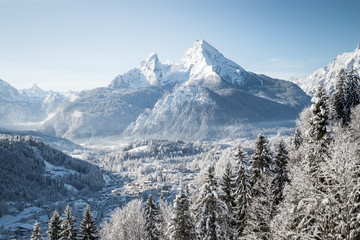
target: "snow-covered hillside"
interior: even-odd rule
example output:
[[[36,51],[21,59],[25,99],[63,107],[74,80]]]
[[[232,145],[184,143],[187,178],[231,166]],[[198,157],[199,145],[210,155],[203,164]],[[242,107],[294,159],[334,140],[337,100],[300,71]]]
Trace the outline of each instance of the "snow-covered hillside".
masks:
[[[54,149],[39,141],[34,140],[30,137],[25,137],[0,134],[0,190],[0,201],[32,201],[36,200],[41,201],[60,200],[64,197],[76,194],[85,194],[94,191],[100,190],[104,184],[102,173],[98,167],[87,162],[75,159],[59,151]],[[66,185],[72,186],[72,189],[76,189],[76,192],[70,191]]]
[[[331,92],[334,88],[337,77],[341,69],[348,69],[348,70],[352,67],[358,72],[360,73],[360,43],[353,52],[347,52],[339,54],[334,60],[325,67],[319,69],[307,77],[303,79],[296,79],[292,81],[299,85],[306,93],[310,95],[314,95],[318,85],[321,84],[323,85],[326,91]]]

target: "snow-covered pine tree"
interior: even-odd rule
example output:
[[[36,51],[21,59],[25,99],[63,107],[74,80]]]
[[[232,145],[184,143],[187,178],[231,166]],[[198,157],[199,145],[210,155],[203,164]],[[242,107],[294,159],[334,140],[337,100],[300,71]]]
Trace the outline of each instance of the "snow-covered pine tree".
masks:
[[[300,131],[299,128],[296,128],[295,132],[292,139],[295,150],[298,150],[302,144],[303,143],[303,139]]]
[[[310,119],[310,124],[312,127],[309,134],[313,141],[315,141],[328,140],[329,128],[329,122],[330,118],[329,113],[329,108],[328,104],[329,102],[328,97],[322,85],[319,85],[319,86],[315,95],[312,100],[313,104],[312,104],[311,108],[313,115],[312,119]]]
[[[76,227],[76,220],[72,213],[72,209],[71,209],[70,205],[67,205],[64,211],[63,215],[61,219],[61,227],[60,240],[76,240],[77,238],[78,230]]]
[[[251,204],[248,208],[247,215],[247,219],[245,227],[243,232],[243,236],[239,239],[259,239],[268,240],[272,239],[272,235],[270,230],[270,226],[272,218],[273,200],[273,196],[271,190],[271,181],[272,179],[268,173],[263,173],[256,183],[253,187],[253,189],[256,189],[257,194],[252,197]]]
[[[237,172],[235,180],[234,199],[235,206],[234,211],[234,216],[236,225],[236,229],[235,234],[237,238],[243,236],[243,231],[246,225],[247,219],[247,214],[248,208],[250,204],[251,198],[251,188],[250,177],[246,171],[246,164],[247,164],[245,160],[246,156],[239,145],[237,154],[235,156],[237,162],[235,168]]]
[[[158,228],[160,221],[159,216],[159,212],[153,199],[151,193],[145,205],[145,210],[144,214],[145,218],[144,232],[145,236],[144,235],[145,240],[158,240],[160,235],[159,229]]]
[[[80,226],[80,230],[78,238],[80,240],[95,240],[99,239],[98,229],[97,228],[94,220],[91,211],[90,205],[87,205],[83,215],[83,219]]]
[[[31,238],[30,240],[44,240],[44,239],[41,234],[40,232],[41,230],[39,226],[38,221],[35,221],[35,222],[32,233]]]
[[[286,148],[286,146],[283,140],[282,139],[277,148],[277,151],[274,160],[274,165],[273,169],[274,177],[272,183],[272,190],[274,197],[274,206],[278,205],[283,199],[283,189],[286,183],[289,183],[288,171],[287,167],[289,160],[288,152]]]
[[[360,103],[360,78],[357,74],[353,67],[348,71],[345,71],[346,84],[345,91],[345,113],[344,120],[346,124],[350,122],[350,117],[352,109]]]
[[[262,173],[270,171],[271,159],[268,149],[268,142],[264,135],[260,133],[257,138],[253,155],[251,156],[250,165],[251,181],[252,185],[255,185],[260,178]],[[256,192],[252,192],[255,194],[256,196]]]
[[[261,239],[266,240],[271,239],[270,224],[272,216],[273,202],[273,196],[271,190],[272,173],[270,168],[272,164],[270,155],[267,149],[268,142],[262,134],[259,134],[254,151],[251,162],[252,195],[251,204],[248,209],[248,216],[247,223],[244,229],[244,236],[240,239]]]
[[[339,72],[337,78],[334,91],[331,98],[332,106],[332,112],[333,118],[341,122],[341,124],[345,125],[348,120],[346,116],[345,105],[345,92],[346,84],[345,73],[343,69]]]
[[[49,238],[49,240],[58,240],[60,239],[61,227],[61,222],[60,218],[59,213],[55,210],[50,220],[49,219],[48,228],[47,234]]]
[[[184,240],[195,239],[195,231],[194,220],[191,211],[190,206],[191,204],[187,189],[183,186],[181,186],[179,193],[178,193],[174,202],[173,213],[169,225],[169,235],[171,240]]]
[[[195,204],[196,224],[196,231],[198,239],[210,240],[224,239],[223,222],[222,216],[227,212],[226,205],[223,201],[219,198],[217,190],[217,182],[214,175],[214,167],[210,166],[208,169],[203,185],[200,189],[200,193],[198,198]]]
[[[224,224],[223,222],[224,230],[224,237],[227,239],[234,239],[235,235],[234,233],[236,229],[236,223],[234,215],[235,207],[234,191],[235,189],[235,176],[234,176],[230,162],[228,162],[225,167],[222,177],[219,182],[220,188],[221,189],[220,194],[220,198],[226,205],[227,211],[223,218]]]
[[[319,164],[325,161],[329,154],[329,145],[332,139],[331,134],[329,112],[329,104],[328,97],[325,92],[322,86],[320,84],[316,93],[312,100],[313,102],[311,109],[312,116],[309,120],[309,129],[306,130],[307,134],[306,138],[306,143],[304,147],[304,158],[307,169],[314,180],[314,185],[323,178],[321,173],[319,171]]]
[[[229,211],[232,212],[233,210],[234,204],[234,197],[233,190],[235,186],[234,185],[234,175],[232,172],[232,170],[230,162],[228,162],[225,167],[222,177],[219,183],[220,187],[220,188],[222,191],[220,195],[220,197],[225,204],[226,204]]]

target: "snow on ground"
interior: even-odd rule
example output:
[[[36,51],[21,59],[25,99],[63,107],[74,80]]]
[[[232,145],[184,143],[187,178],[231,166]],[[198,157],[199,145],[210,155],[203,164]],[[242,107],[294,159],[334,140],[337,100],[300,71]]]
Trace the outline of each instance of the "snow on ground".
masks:
[[[142,146],[135,148],[128,151],[128,153],[135,153],[147,151],[149,148],[149,146]]]
[[[69,174],[77,174],[77,172],[73,170],[66,169],[65,167],[61,166],[56,166],[44,160],[44,161],[46,168],[46,175],[51,175],[49,176],[56,177],[63,176]]]
[[[42,214],[40,213],[44,210],[43,209],[38,207],[28,207],[30,208],[26,208],[21,212],[15,216],[9,215],[5,215],[0,218],[0,227],[4,227],[4,230],[15,230],[19,228],[19,227],[32,230],[33,227],[34,226],[28,223],[25,223],[26,220],[30,218],[35,214]],[[38,221],[48,221],[48,217],[44,216],[40,218],[39,217]]]

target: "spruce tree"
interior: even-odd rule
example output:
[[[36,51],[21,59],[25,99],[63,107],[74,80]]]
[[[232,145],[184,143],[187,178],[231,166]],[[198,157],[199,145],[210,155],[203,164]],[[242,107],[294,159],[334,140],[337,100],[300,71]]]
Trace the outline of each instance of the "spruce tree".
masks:
[[[262,239],[266,240],[271,238],[270,227],[271,216],[273,207],[273,198],[271,190],[271,183],[272,177],[271,166],[272,164],[270,155],[267,148],[268,142],[262,134],[259,134],[255,147],[251,162],[252,196],[251,204],[248,210],[248,216],[247,223],[244,230],[245,239]]]
[[[225,167],[224,172],[221,179],[219,184],[221,190],[220,195],[220,199],[225,203],[226,207],[226,212],[224,216],[223,215],[224,234],[225,238],[230,239],[234,239],[234,232],[236,228],[236,223],[234,215],[235,205],[234,193],[235,187],[235,176],[234,176],[230,162],[228,162]]]
[[[295,132],[293,136],[293,139],[292,139],[295,150],[298,150],[302,144],[303,143],[303,139],[300,131],[299,128],[296,128]]]
[[[200,194],[197,200],[195,205],[196,223],[196,231],[199,239],[206,239],[210,240],[222,239],[224,234],[222,225],[223,221],[222,217],[226,212],[226,206],[224,202],[218,197],[217,186],[217,182],[214,175],[214,167],[210,166],[208,169],[203,186],[200,189]]]
[[[274,168],[273,166],[274,177],[272,183],[272,189],[274,197],[274,204],[275,206],[279,204],[283,199],[284,198],[283,194],[283,190],[286,183],[289,183],[288,171],[287,167],[289,159],[288,152],[286,148],[285,144],[282,140],[278,146],[274,161]]]
[[[83,219],[80,226],[80,232],[78,238],[80,240],[94,240],[99,239],[98,230],[96,226],[95,222],[93,219],[93,214],[92,216],[90,205],[87,205],[83,215]]]
[[[345,94],[346,84],[345,73],[343,69],[339,72],[332,97],[332,99],[333,117],[341,122],[341,124],[345,125],[347,121],[346,113]]]
[[[314,178],[314,183],[323,181],[322,173],[319,170],[319,166],[329,155],[329,145],[332,140],[330,127],[329,108],[328,96],[326,94],[322,86],[320,85],[317,90],[316,95],[312,98],[313,103],[311,107],[312,117],[308,120],[310,124],[310,129],[307,131],[308,133],[306,145],[304,149],[305,158],[305,162],[307,165],[307,169],[312,177]]]
[[[268,240],[272,239],[272,236],[270,228],[270,224],[272,219],[273,201],[273,196],[271,190],[271,178],[269,174],[264,172],[253,187],[257,194],[253,196],[251,200],[251,204],[247,210],[247,215],[246,224],[243,231],[244,236],[240,239],[257,239]]]
[[[222,190],[220,197],[222,200],[226,205],[230,213],[231,211],[232,213],[234,205],[234,196],[233,192],[234,186],[234,175],[233,175],[230,162],[229,161],[226,165],[222,178],[219,185],[220,185],[220,189]]]
[[[169,231],[171,240],[182,240],[195,239],[195,228],[193,219],[190,207],[191,202],[190,201],[187,189],[182,186],[174,202],[173,214],[170,221]]]
[[[315,95],[312,100],[313,102],[311,108],[313,115],[312,119],[310,119],[310,124],[312,127],[310,130],[310,135],[313,141],[316,141],[327,140],[328,135],[329,131],[328,129],[329,127],[329,114],[328,97],[324,89],[320,84]]]
[[[239,238],[239,237],[243,236],[243,232],[246,225],[247,217],[247,211],[250,204],[251,198],[251,188],[250,177],[246,171],[246,162],[245,160],[246,156],[239,145],[237,154],[235,155],[237,163],[235,168],[237,172],[235,180],[234,201],[235,204],[234,215],[236,227],[235,235]]]
[[[57,211],[55,210],[50,220],[49,221],[48,225],[48,229],[47,233],[49,238],[49,240],[58,240],[60,239],[61,227],[61,222],[60,217]]]
[[[257,181],[261,178],[262,173],[267,172],[270,170],[271,160],[267,145],[268,145],[268,141],[262,133],[260,133],[257,138],[253,155],[251,157],[251,162],[250,160],[251,168],[250,170],[251,174],[251,181],[252,185],[255,185]]]
[[[72,210],[70,206],[71,205],[67,205],[64,211],[61,221],[61,227],[60,240],[76,240],[77,238],[78,230],[76,227],[76,220],[74,216],[72,214]]]
[[[145,214],[144,212],[145,218],[145,224],[144,228],[145,236],[145,240],[158,240],[160,235],[159,229],[158,229],[160,221],[159,218],[159,212],[156,206],[151,194],[150,194],[148,199],[145,205]]]
[[[344,118],[345,124],[346,126],[350,121],[351,110],[360,103],[360,79],[358,75],[356,73],[353,67],[352,66],[350,70],[345,72],[346,81],[345,94],[345,114]]]
[[[41,230],[39,226],[38,221],[35,221],[35,222],[32,233],[31,238],[31,240],[44,240],[40,232]]]

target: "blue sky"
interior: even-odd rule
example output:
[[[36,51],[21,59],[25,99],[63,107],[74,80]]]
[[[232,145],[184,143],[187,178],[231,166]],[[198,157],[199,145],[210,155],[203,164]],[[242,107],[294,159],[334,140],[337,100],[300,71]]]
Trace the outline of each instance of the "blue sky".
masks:
[[[300,1],[286,0],[166,0],[134,0],[130,1],[112,0],[0,0],[0,78],[19,88],[28,88],[35,82],[44,89],[51,89],[59,91],[90,89],[96,87],[107,86],[114,77],[136,66],[152,52],[157,52],[161,61],[178,61],[195,40],[203,39],[210,43],[228,58],[234,61],[247,70],[285,79],[292,77],[303,77],[328,64],[341,52],[353,51],[360,40],[360,0],[304,0]]]

